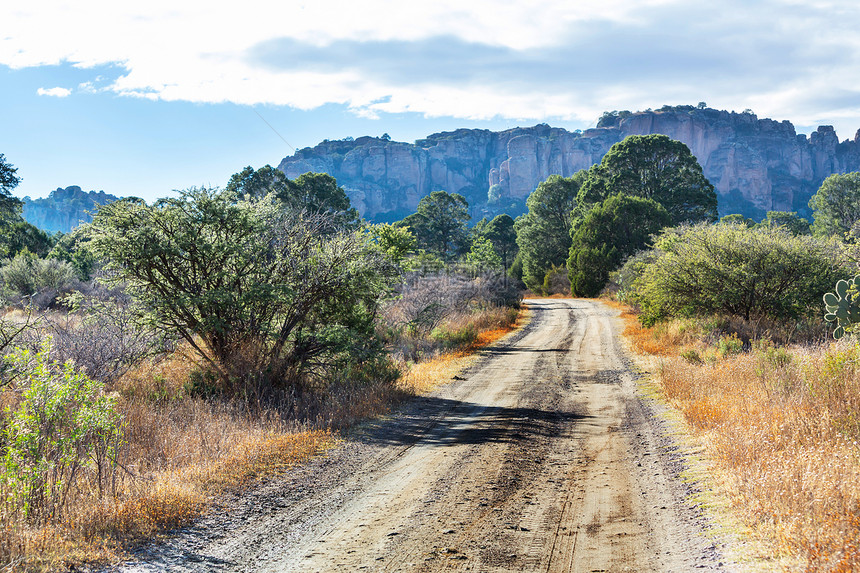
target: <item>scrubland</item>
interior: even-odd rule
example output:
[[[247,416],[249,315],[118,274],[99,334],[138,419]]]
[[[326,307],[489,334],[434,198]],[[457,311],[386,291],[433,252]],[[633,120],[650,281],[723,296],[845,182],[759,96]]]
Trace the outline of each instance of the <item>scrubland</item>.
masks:
[[[385,307],[378,324],[389,353],[388,365],[374,377],[344,373],[328,384],[296,384],[276,395],[260,395],[256,400],[210,395],[201,390],[199,358],[185,344],[158,360],[145,360],[105,385],[122,420],[115,461],[99,472],[95,463],[83,462],[60,506],[25,517],[20,498],[0,479],[0,499],[7,500],[0,508],[0,571],[34,571],[55,570],[85,563],[101,563],[118,560],[133,546],[187,523],[217,505],[224,495],[238,493],[334,446],[355,422],[389,412],[406,398],[425,392],[453,376],[475,350],[512,331],[521,313],[517,309],[487,300],[478,280],[448,277],[413,281],[403,294]],[[0,393],[0,404],[8,417],[22,396],[10,386]],[[438,291],[434,282],[444,282],[447,290]],[[445,296],[429,305],[426,297]]]
[[[625,334],[636,352],[654,357],[656,380],[666,400],[681,412],[690,432],[703,444],[708,459],[712,462],[712,480],[730,499],[730,513],[743,525],[742,535],[755,539],[761,547],[747,557],[752,567],[770,570],[860,571],[860,345],[855,338],[835,342],[819,337],[817,342],[787,343],[779,340],[787,335],[734,320],[671,320],[645,329],[628,308],[622,314],[628,324]]]

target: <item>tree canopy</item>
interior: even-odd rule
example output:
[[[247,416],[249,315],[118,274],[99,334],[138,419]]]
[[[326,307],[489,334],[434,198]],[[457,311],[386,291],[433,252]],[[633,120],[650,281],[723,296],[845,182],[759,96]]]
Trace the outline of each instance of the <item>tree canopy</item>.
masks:
[[[713,187],[703,174],[701,166],[685,144],[663,135],[650,135],[632,135],[613,145],[600,162],[590,169],[578,195],[579,217],[584,216],[590,206],[604,200],[612,195],[621,194],[652,199],[662,205],[669,214],[674,224],[717,221],[717,198]]]
[[[584,170],[569,178],[552,175],[538,185],[526,201],[529,213],[517,218],[515,224],[522,268],[522,278],[528,287],[537,290],[542,287],[546,273],[554,266],[563,266],[568,257],[571,241],[571,213],[577,203],[576,198],[585,175]]]
[[[12,191],[17,187],[21,180],[16,174],[18,169],[6,162],[5,154],[0,153],[0,221],[9,221],[15,219],[20,212],[22,202],[12,195]]]
[[[829,236],[836,235],[842,238],[860,219],[860,172],[851,172],[844,174],[834,174],[825,179],[818,191],[809,201],[809,206],[813,211],[813,218],[812,231],[817,236]]]
[[[516,239],[516,232],[514,226],[514,221],[508,214],[500,214],[495,217],[489,222],[484,230],[483,235],[491,242],[494,249],[499,258],[505,274],[507,274],[509,268],[518,250]]]
[[[462,195],[456,193],[450,194],[445,191],[435,191],[420,200],[415,213],[408,216],[400,222],[400,226],[407,226],[415,235],[420,247],[439,256],[444,261],[451,261],[468,249],[468,234],[467,223],[471,218],[468,212],[468,203]]]
[[[794,235],[809,235],[811,232],[810,225],[807,219],[799,217],[796,212],[774,211],[768,211],[765,218],[758,226],[767,227],[783,227],[789,232]]]
[[[670,225],[670,218],[665,208],[652,199],[622,195],[614,195],[592,209],[573,233],[571,249],[567,265],[572,292],[576,296],[594,297],[598,295],[609,279],[609,273],[617,268],[626,257],[645,247],[651,235]]]
[[[48,234],[23,219],[21,215],[23,202],[11,194],[22,179],[16,175],[18,169],[6,162],[5,156],[0,153],[0,258],[11,258],[25,250],[44,257],[52,247],[52,241]]]
[[[288,179],[282,171],[268,164],[256,170],[249,165],[241,171],[232,175],[225,189],[227,191],[235,194],[240,197],[248,195],[252,198],[259,199],[270,193],[280,194],[285,192],[288,187]]]
[[[245,167],[242,171],[231,176],[225,190],[240,197],[247,196],[254,199],[259,199],[270,193],[274,194],[286,207],[296,210],[303,210],[313,213],[332,213],[340,225],[355,228],[360,220],[359,214],[352,206],[344,189],[338,185],[335,178],[325,173],[304,173],[294,180],[289,180],[281,170],[266,165],[256,170],[250,166]]]

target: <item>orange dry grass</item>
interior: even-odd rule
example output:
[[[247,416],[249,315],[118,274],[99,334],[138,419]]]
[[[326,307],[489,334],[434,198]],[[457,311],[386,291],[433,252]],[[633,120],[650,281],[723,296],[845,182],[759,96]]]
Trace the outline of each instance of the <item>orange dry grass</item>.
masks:
[[[471,355],[475,352],[495,342],[504,336],[520,327],[525,319],[527,306],[526,306],[515,315],[509,314],[504,318],[497,318],[489,322],[490,325],[495,324],[496,328],[481,331],[478,335],[476,341],[467,348],[451,352],[444,353],[431,359],[412,365],[399,382],[400,387],[409,393],[418,394],[425,394],[451,380],[454,376],[468,365]]]
[[[620,317],[625,321],[625,329],[623,333],[636,353],[657,356],[664,356],[677,354],[680,346],[696,345],[696,330],[681,323],[660,324],[653,327],[646,327],[642,326],[633,310],[626,305],[613,301],[603,300],[604,303],[620,311]]]
[[[642,328],[628,311],[628,335],[639,352],[652,347],[662,356],[657,374],[658,381],[669,403],[683,413],[691,431],[703,441],[715,466],[717,480],[725,485],[734,512],[749,528],[750,533],[768,547],[772,559],[782,560],[785,567],[810,571],[860,571],[860,369],[860,347],[843,344],[816,348],[791,348],[790,352],[765,344],[748,353],[716,359],[712,364],[692,364],[676,356],[684,339]],[[652,344],[647,342],[648,335],[655,335]]]

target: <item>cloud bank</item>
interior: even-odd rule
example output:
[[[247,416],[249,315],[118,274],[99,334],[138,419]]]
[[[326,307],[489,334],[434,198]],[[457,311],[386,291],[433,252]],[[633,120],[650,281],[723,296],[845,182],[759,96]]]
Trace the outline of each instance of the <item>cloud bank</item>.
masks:
[[[852,0],[772,0],[758,1],[730,0],[710,6],[676,0],[617,1],[547,1],[539,3],[440,0],[430,3],[380,1],[350,2],[331,1],[270,3],[251,0],[219,12],[211,4],[156,1],[130,7],[121,2],[40,3],[39,9],[16,7],[0,24],[0,64],[17,68],[69,63],[85,69],[112,63],[121,71],[107,81],[98,77],[100,88],[130,97],[207,103],[270,104],[309,110],[330,103],[346,105],[361,116],[406,112],[471,119],[503,118],[542,121],[556,119],[591,122],[605,109],[637,109],[706,100],[713,108],[752,109],[760,115],[811,125],[821,122],[836,124],[843,138],[860,125],[860,4]],[[38,93],[62,97],[65,88],[52,88]]]

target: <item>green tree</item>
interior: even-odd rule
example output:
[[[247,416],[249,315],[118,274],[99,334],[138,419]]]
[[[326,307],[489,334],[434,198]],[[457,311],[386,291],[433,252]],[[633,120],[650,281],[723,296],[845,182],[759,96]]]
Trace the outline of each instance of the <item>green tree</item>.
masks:
[[[5,156],[0,153],[0,258],[11,258],[25,248],[34,253],[44,255],[51,249],[52,242],[49,236],[43,231],[25,221],[21,215],[22,201],[13,196],[12,192],[22,180],[16,174],[18,169],[6,162]]]
[[[127,285],[127,290],[152,311],[150,319],[155,326],[184,338],[217,372],[227,390],[237,391],[255,375],[263,382],[279,384],[295,381],[302,377],[332,375],[332,368],[346,360],[366,361],[378,356],[373,321],[380,297],[397,271],[364,233],[330,230],[332,215],[286,212],[272,194],[258,200],[237,198],[233,193],[208,189],[189,189],[176,198],[162,199],[150,207],[141,201],[121,200],[100,208],[91,225],[93,251],[106,262],[109,282]]]
[[[508,214],[501,214],[491,219],[483,233],[486,238],[490,240],[503,268],[503,273],[507,276],[509,267],[510,267],[518,251],[518,247],[516,241],[516,233],[514,220]]]
[[[825,179],[818,191],[809,201],[809,206],[813,211],[813,217],[812,232],[817,236],[845,236],[860,218],[860,172],[851,172],[844,174],[834,174]]]
[[[26,250],[40,256],[45,256],[53,248],[53,240],[47,233],[22,219],[20,215],[16,215],[14,219],[8,221],[4,224],[0,224],[1,231],[0,236],[0,257],[13,257],[22,250]]]
[[[338,185],[335,178],[325,173],[306,173],[293,180],[288,179],[282,171],[268,164],[256,170],[249,166],[245,167],[242,171],[231,176],[225,190],[239,197],[248,196],[253,199],[260,199],[271,192],[289,208],[296,210],[305,210],[312,213],[331,213],[335,215],[336,224],[340,226],[356,227],[360,219],[358,212],[353,208],[344,189]]]
[[[466,255],[466,260],[475,265],[482,268],[492,269],[501,266],[501,259],[497,253],[492,242],[486,236],[477,236],[472,242],[470,251]]]
[[[652,235],[670,224],[670,217],[666,209],[654,200],[616,194],[593,208],[573,233],[570,255],[567,264],[572,292],[576,296],[594,297],[598,295],[609,279],[609,273],[617,268],[627,257],[644,248]]]
[[[399,225],[408,227],[414,232],[418,240],[419,247],[437,255],[445,261],[449,262],[464,252],[468,247],[468,231],[466,225],[471,217],[468,213],[468,203],[464,197],[456,193],[450,194],[444,191],[435,191],[420,200],[415,213],[402,220]]]
[[[89,224],[82,224],[66,234],[58,234],[55,244],[46,257],[71,263],[79,280],[88,282],[93,276],[100,264],[90,247],[90,236]]]
[[[17,187],[21,180],[16,174],[18,169],[6,162],[5,154],[0,153],[0,224],[5,221],[13,221],[19,216],[23,203],[19,200],[12,195],[12,191]]]
[[[247,195],[255,199],[259,199],[270,193],[283,194],[288,191],[288,179],[282,171],[268,164],[256,170],[249,165],[241,171],[232,175],[225,189],[228,192],[233,193],[240,197]]]
[[[338,185],[336,179],[327,173],[304,173],[294,180],[287,180],[287,188],[276,193],[276,196],[286,204],[295,209],[303,209],[313,213],[328,213],[334,216],[337,225],[353,229],[357,228],[360,218],[357,210],[352,207],[349,199],[344,189]]]
[[[394,224],[386,223],[380,223],[367,226],[367,231],[371,237],[385,254],[396,264],[401,264],[407,256],[415,252],[417,244],[417,240],[414,234],[406,227],[400,227]]]
[[[555,265],[562,266],[568,257],[571,243],[571,213],[576,205],[576,198],[586,174],[584,170],[571,177],[566,179],[558,175],[551,175],[531,193],[527,200],[528,213],[518,218],[515,222],[516,239],[522,264],[522,279],[531,290],[539,291],[542,287],[546,273]]]
[[[670,229],[654,248],[659,254],[645,264],[635,289],[635,298],[643,310],[643,319],[647,322],[670,316],[705,315],[717,313],[736,316],[746,320],[764,318],[779,320],[789,320],[820,311],[822,296],[845,274],[838,248],[833,242],[808,236],[793,236],[782,228],[766,227],[750,229],[742,225],[696,225],[678,234]]]
[[[756,226],[763,227],[783,227],[789,232],[794,235],[809,235],[811,232],[810,223],[804,218],[799,217],[796,212],[773,211],[768,211],[764,220]]]
[[[713,222],[717,220],[717,198],[713,187],[703,174],[701,166],[685,144],[663,135],[633,135],[612,146],[600,163],[592,166],[577,198],[579,207],[578,216],[584,216],[592,205],[602,201],[612,195],[621,194],[652,199],[662,205],[671,216],[673,224],[689,222]]]
[[[719,221],[722,224],[740,224],[744,225],[748,227],[752,227],[757,224],[753,219],[745,217],[740,214],[730,214],[722,217]]]

